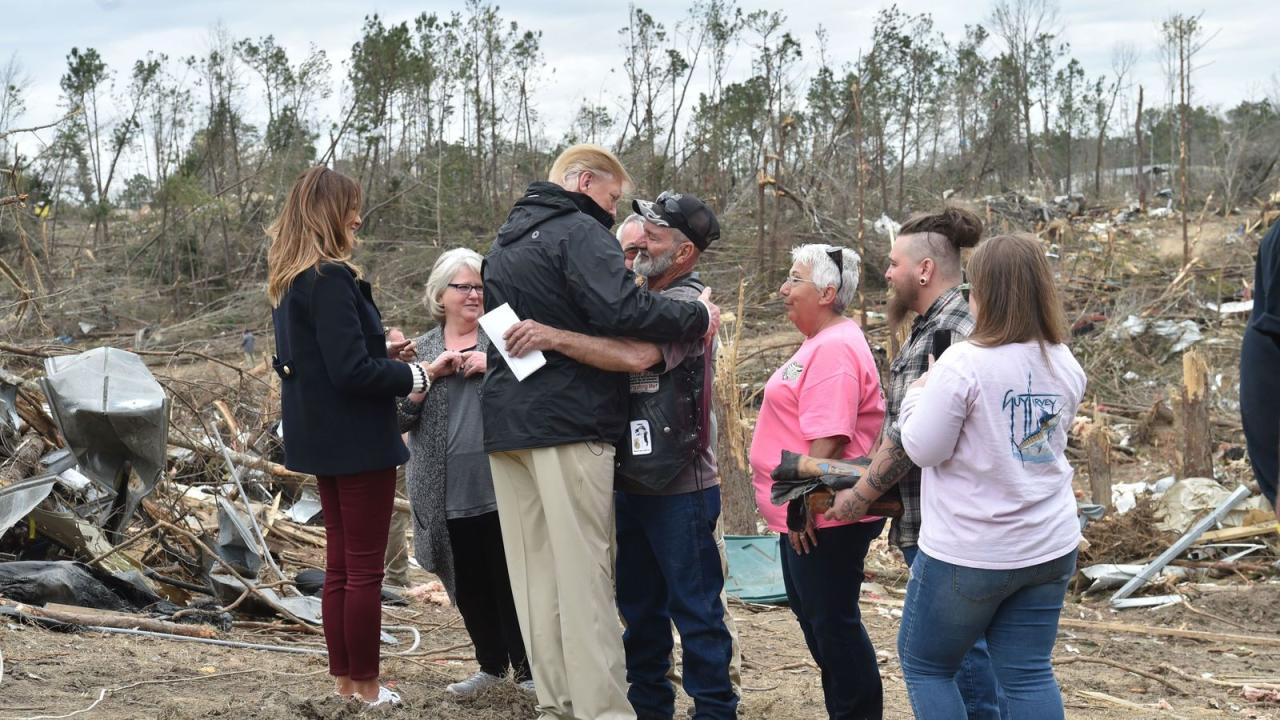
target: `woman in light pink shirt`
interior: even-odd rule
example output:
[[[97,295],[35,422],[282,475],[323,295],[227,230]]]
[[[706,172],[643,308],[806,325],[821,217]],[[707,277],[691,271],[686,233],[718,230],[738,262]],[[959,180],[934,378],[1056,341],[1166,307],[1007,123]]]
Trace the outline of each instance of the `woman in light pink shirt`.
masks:
[[[1065,344],[1067,337],[1062,306],[1042,246],[1030,236],[1001,236],[984,241],[969,260],[970,306],[977,323],[967,342],[952,346],[908,392],[901,408],[902,447],[922,472],[922,528],[898,638],[899,655],[911,703],[917,719],[964,720],[967,712],[955,679],[964,655],[979,637],[985,637],[1001,693],[1004,720],[1064,718],[1063,704],[1050,661],[1067,584],[1074,572],[1080,534],[1072,485],[1073,471],[1065,456],[1067,434],[1086,386],[1085,374]]]
[[[780,291],[790,320],[806,337],[799,350],[768,379],[749,454],[758,507],[770,529],[780,534],[780,552],[787,595],[815,661],[821,669],[825,706],[832,720],[860,720],[881,717],[882,691],[874,648],[860,620],[858,601],[866,551],[883,528],[884,520],[874,516],[855,523],[818,519],[818,526],[788,534],[785,507],[771,504],[772,473],[784,449],[824,458],[855,458],[869,453],[883,421],[884,409],[874,358],[859,326],[841,313],[856,295],[859,257],[852,250],[814,244],[793,249],[794,264]]]

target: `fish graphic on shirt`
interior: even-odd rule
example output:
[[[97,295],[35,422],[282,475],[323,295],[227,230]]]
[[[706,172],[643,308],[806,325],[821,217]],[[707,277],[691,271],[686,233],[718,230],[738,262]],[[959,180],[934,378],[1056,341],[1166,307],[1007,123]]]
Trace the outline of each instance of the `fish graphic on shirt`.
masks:
[[[1060,423],[1061,412],[1056,412],[1049,414],[1043,414],[1040,419],[1038,429],[1033,433],[1022,440],[1017,446],[1022,453],[1034,452],[1042,443],[1046,449],[1052,430]]]
[[[1055,393],[1036,392],[1033,378],[1029,373],[1025,391],[1006,390],[1001,408],[1009,412],[1009,430],[1012,455],[1020,461],[1039,464],[1055,462],[1055,452],[1050,443],[1061,421],[1061,406],[1063,398]]]

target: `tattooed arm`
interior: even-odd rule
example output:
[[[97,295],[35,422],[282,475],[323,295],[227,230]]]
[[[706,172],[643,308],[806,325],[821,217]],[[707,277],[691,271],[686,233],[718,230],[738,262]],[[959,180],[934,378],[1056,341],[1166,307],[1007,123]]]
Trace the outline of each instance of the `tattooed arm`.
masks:
[[[833,520],[854,520],[864,516],[869,505],[892,488],[915,467],[903,448],[889,437],[885,437],[871,463],[867,473],[862,477],[854,487],[837,492],[831,509],[826,513],[825,518]]]

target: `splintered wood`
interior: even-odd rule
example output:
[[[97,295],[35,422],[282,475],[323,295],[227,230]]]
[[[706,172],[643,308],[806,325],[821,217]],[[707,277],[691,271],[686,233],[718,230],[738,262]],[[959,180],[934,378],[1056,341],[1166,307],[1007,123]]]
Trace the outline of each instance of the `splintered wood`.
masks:
[[[1112,479],[1110,455],[1111,445],[1105,421],[1099,414],[1095,413],[1095,421],[1091,423],[1085,433],[1083,440],[1086,448],[1091,496],[1093,503],[1104,507],[1109,511],[1113,509],[1112,496]]]
[[[1209,376],[1208,366],[1198,350],[1192,349],[1183,354],[1183,383],[1181,401],[1183,439],[1181,451],[1182,477],[1213,477],[1213,448],[1212,425],[1208,398]]]

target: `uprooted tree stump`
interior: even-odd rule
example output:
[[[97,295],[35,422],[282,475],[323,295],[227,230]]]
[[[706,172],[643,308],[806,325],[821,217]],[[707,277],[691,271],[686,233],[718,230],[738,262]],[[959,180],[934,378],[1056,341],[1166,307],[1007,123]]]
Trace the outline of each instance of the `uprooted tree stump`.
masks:
[[[1193,349],[1183,354],[1183,384],[1180,401],[1182,428],[1181,467],[1182,477],[1213,477],[1213,444],[1209,400],[1209,372],[1207,364],[1199,352]]]

